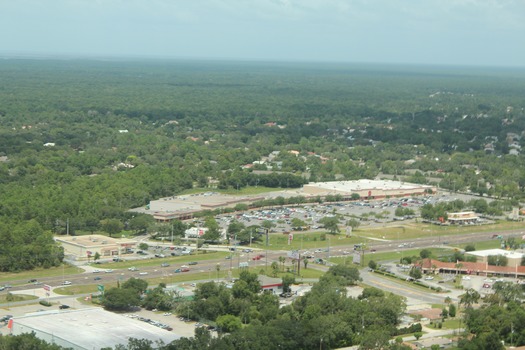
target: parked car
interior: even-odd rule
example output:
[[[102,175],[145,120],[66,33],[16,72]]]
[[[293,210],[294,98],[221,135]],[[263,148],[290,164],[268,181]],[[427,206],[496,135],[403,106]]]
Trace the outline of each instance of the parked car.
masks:
[[[0,322],[6,322],[14,316],[11,315],[6,315],[0,318]]]
[[[69,305],[61,304],[59,307],[59,309],[67,309],[71,307]]]
[[[73,283],[69,281],[65,281],[61,284],[64,285],[70,285]]]
[[[178,269],[174,270],[174,273],[178,273],[182,272],[180,268],[176,268]]]
[[[188,265],[196,265],[199,263],[195,261],[191,261],[193,262],[189,262]]]
[[[96,281],[101,280],[101,278],[102,277],[98,276],[93,279]]]
[[[162,262],[161,267],[168,267],[171,265],[168,263],[163,263]]]

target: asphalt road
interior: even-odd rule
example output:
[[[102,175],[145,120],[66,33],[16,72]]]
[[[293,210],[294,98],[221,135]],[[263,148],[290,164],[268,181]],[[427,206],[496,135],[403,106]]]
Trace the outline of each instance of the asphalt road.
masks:
[[[73,285],[79,285],[114,282],[118,280],[125,280],[131,277],[148,279],[163,277],[167,279],[176,274],[174,270],[181,266],[160,267],[161,259],[158,266],[142,267],[137,271],[114,268],[113,272],[105,273],[103,269],[97,273],[91,272],[98,267],[88,267],[86,272],[61,276],[35,278],[39,281],[39,286],[48,285],[52,287],[60,287],[64,281],[69,281]],[[436,237],[424,237],[413,240],[404,240],[388,242],[372,242],[368,243],[368,249],[374,249],[379,252],[384,251],[400,251],[408,249],[429,247],[433,246],[456,247],[464,247],[466,244],[489,239],[495,234],[501,235],[505,238],[524,235],[521,230],[503,232],[499,231]],[[207,272],[211,280],[217,275],[216,265],[220,264],[220,273],[223,277],[226,270],[238,268],[240,263],[247,262],[250,267],[258,266],[262,267],[269,266],[281,256],[286,256],[288,251],[255,251],[251,253],[236,252],[231,260],[219,259],[214,259],[203,261],[199,261],[198,265],[192,265],[189,272],[183,272],[189,276],[197,272]],[[362,276],[367,284],[391,291],[409,298],[413,297],[428,302],[442,302],[443,296],[435,296],[431,293],[424,293],[419,290],[408,290],[405,284],[386,281],[378,276],[362,270]],[[14,280],[9,283],[14,286],[1,292],[6,293],[11,290],[29,290],[34,289],[35,285],[25,280]],[[354,246],[337,246],[332,248],[330,255],[333,256],[339,254],[343,251],[352,251]],[[254,255],[265,254],[260,260],[253,260]],[[316,257],[326,257],[329,253],[316,254]],[[406,243],[406,247],[400,249],[398,245]],[[315,264],[309,264],[311,268]]]

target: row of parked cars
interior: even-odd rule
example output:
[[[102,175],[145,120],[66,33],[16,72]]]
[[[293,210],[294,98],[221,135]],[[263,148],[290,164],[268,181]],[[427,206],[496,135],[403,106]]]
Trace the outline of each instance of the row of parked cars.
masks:
[[[137,319],[140,321],[142,321],[158,327],[164,329],[168,331],[172,331],[173,329],[172,327],[168,325],[158,321],[152,320],[151,319],[140,316],[133,314],[131,315],[125,315],[125,316],[130,318]]]

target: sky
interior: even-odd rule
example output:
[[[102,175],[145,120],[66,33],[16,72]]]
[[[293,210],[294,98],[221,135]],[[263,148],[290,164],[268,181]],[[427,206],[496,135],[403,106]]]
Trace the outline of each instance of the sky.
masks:
[[[484,66],[525,66],[525,0],[0,0],[0,55],[39,55],[105,57],[132,57],[329,62],[465,65]]]

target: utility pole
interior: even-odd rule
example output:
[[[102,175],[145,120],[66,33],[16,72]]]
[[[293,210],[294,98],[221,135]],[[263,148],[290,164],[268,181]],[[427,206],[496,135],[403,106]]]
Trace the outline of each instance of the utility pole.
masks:
[[[330,239],[331,238],[327,237],[328,250],[327,251],[327,260],[329,260],[330,256]]]

